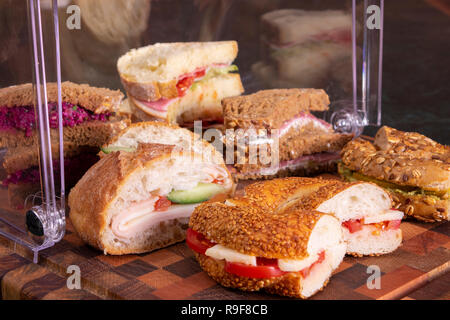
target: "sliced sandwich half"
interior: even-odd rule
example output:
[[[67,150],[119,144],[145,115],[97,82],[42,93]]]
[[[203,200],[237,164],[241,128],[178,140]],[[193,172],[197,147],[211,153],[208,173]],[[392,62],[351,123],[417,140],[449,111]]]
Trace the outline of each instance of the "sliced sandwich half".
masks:
[[[236,57],[238,50],[236,41],[221,41],[215,42],[160,43],[132,50],[119,58],[117,65],[122,83],[130,99],[130,103],[140,111],[137,116],[143,120],[159,119],[167,122],[180,124],[193,122],[195,120],[222,121],[223,117],[220,101],[226,97],[240,95],[244,90],[236,66],[231,64]]]
[[[113,135],[125,127],[129,122],[128,118],[115,115],[124,95],[119,91],[113,91],[108,89],[92,87],[85,84],[77,84],[69,82],[62,82],[63,129],[64,141],[80,145],[97,147],[103,144]],[[0,147],[12,148],[27,145],[37,145],[36,124],[36,118],[33,105],[35,104],[32,83],[0,88]],[[57,83],[48,83],[47,88],[49,117],[52,139],[58,142]]]
[[[125,132],[109,145],[104,147],[101,160],[91,167],[69,194],[70,218],[75,228],[83,240],[107,254],[118,254],[139,253],[155,250],[185,239],[185,231],[191,213],[199,203],[231,193],[233,189],[233,183],[222,159],[215,155],[209,158],[183,145],[183,134],[178,135],[176,128],[161,124],[138,124]],[[193,137],[189,130],[177,128],[185,133],[184,137]],[[160,141],[162,143],[139,143],[143,141],[150,142]],[[213,148],[210,144],[205,148]]]

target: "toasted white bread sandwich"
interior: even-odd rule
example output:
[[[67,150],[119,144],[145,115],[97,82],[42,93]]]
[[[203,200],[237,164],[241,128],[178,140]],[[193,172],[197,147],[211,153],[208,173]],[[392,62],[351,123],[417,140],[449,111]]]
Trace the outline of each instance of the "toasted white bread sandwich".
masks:
[[[108,254],[125,254],[146,252],[161,248],[185,239],[185,231],[191,213],[199,203],[220,195],[225,195],[233,191],[233,183],[222,159],[214,154],[215,150],[210,150],[211,157],[204,157],[202,153],[194,152],[195,147],[186,147],[183,142],[195,136],[188,130],[161,124],[142,123],[134,126],[122,133],[110,144],[102,149],[107,153],[102,155],[101,160],[91,167],[69,194],[70,218],[77,232],[84,241]],[[210,145],[201,140],[202,148],[215,149]]]
[[[248,192],[245,197],[240,199],[238,205],[230,201],[203,204],[196,208],[190,219],[186,242],[193,251],[200,265],[205,272],[221,285],[247,291],[264,290],[275,294],[303,298],[308,298],[323,288],[327,283],[333,272],[340,264],[345,256],[346,246],[339,220],[330,215],[311,210],[307,211],[286,209],[276,212],[252,205],[253,203],[265,200],[264,194]]]
[[[168,122],[181,124],[191,122],[195,120],[222,120],[222,110],[220,102],[222,98],[239,95],[244,91],[242,85],[236,66],[231,64],[237,55],[238,49],[236,41],[221,41],[217,42],[163,43],[156,44],[132,50],[119,58],[117,65],[123,86],[127,92],[131,105],[144,113],[137,116],[147,121],[150,117]]]

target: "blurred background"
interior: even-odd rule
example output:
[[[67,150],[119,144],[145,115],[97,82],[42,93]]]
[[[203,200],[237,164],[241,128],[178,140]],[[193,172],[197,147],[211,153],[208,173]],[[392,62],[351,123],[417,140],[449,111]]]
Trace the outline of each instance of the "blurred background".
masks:
[[[59,0],[62,74],[64,80],[123,90],[116,68],[117,58],[132,48],[159,42],[190,41],[238,40],[239,52],[236,62],[247,94],[265,88],[288,87],[308,87],[325,88],[333,101],[352,98],[351,49],[351,0],[345,0],[91,0]],[[398,0],[385,2],[382,114],[382,123],[403,130],[420,132],[444,144],[450,144],[450,54],[450,2],[442,0]],[[31,59],[28,39],[27,0],[0,0],[0,87],[31,81]],[[70,15],[65,11],[73,3],[81,9],[81,29],[68,29],[65,22]],[[54,35],[50,13],[51,0],[42,0],[44,29],[50,41]],[[363,1],[357,1],[357,27],[358,41],[357,56],[361,55],[363,8]],[[53,43],[49,43],[47,54],[49,71],[54,67]],[[314,19],[300,10],[321,12],[322,20]],[[373,134],[377,128],[368,127],[364,133]],[[298,16],[305,18],[302,23],[292,22]]]

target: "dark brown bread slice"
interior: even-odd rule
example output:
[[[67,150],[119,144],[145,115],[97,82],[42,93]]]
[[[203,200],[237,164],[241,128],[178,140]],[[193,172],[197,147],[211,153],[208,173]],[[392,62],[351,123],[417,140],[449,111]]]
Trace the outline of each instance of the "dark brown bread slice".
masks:
[[[73,127],[66,127],[63,129],[64,141],[79,145],[93,146],[100,147],[105,143],[113,136],[129,125],[130,121],[129,119],[121,117],[115,117],[107,122],[96,121],[86,122]],[[0,147],[15,148],[22,146],[36,146],[38,142],[36,130],[33,130],[33,134],[27,138],[24,131],[13,129],[7,131],[3,131],[0,137]],[[58,141],[58,129],[51,129],[51,133],[52,141]]]
[[[114,91],[109,89],[103,88],[92,87],[86,84],[78,84],[66,81],[62,83],[62,101],[78,105],[95,113],[114,112],[119,108],[120,103],[124,96],[119,90]],[[33,91],[33,85],[30,83],[7,87],[0,89],[0,106],[12,107],[17,106],[29,106],[34,105],[35,99]],[[47,83],[47,94],[49,102],[57,102],[57,83]]]
[[[275,129],[280,127],[286,120],[290,120],[303,111],[327,111],[330,102],[328,96],[324,90],[320,89],[281,89],[263,90],[253,94],[222,99],[222,104],[224,116],[224,120],[226,128],[263,128],[267,129],[271,128]]]

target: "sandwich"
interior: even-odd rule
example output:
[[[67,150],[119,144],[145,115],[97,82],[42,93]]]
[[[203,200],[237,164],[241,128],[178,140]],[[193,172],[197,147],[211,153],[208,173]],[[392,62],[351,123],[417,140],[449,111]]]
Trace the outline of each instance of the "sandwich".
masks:
[[[283,208],[284,201],[272,196],[247,190],[245,197],[236,202],[232,198],[222,202],[206,203],[197,207],[191,217],[186,238],[187,245],[194,251],[197,260],[204,271],[222,286],[248,291],[264,290],[270,293],[293,297],[308,298],[323,288],[327,283],[333,272],[341,263],[345,255],[346,247],[340,222],[334,216],[312,210],[307,211],[294,209],[290,207]],[[269,210],[263,206],[256,206],[252,204],[265,201],[272,204],[272,199],[282,206],[277,210]]]
[[[314,116],[310,111],[327,111],[330,99],[323,89],[274,89],[263,90],[253,94],[222,99],[224,118],[224,123],[226,134],[223,138],[228,158],[228,152],[233,151],[233,174],[236,179],[247,179],[268,178],[292,175],[309,175],[336,170],[340,150],[353,136],[349,134],[343,134],[335,132],[330,124]]]
[[[84,241],[108,254],[116,255],[148,252],[185,240],[185,232],[192,210],[202,202],[224,197],[233,191],[233,183],[231,177],[224,164],[223,159],[212,146],[201,140],[197,146],[184,145],[184,142],[195,140],[195,135],[188,130],[160,123],[138,123],[125,130],[102,148],[101,159],[89,169],[69,194],[70,218],[75,229]],[[204,156],[195,148],[202,148],[210,157]]]
[[[77,84],[69,82],[62,82],[61,87],[63,122],[63,133],[65,180],[65,188],[70,189],[91,165],[97,161],[99,148],[113,136],[129,124],[128,116],[120,114],[120,107],[123,95],[120,91],[114,91],[103,88],[97,88],[84,84]],[[0,148],[7,148],[3,163],[7,176],[2,181],[2,185],[8,188],[8,194],[9,204],[15,208],[23,208],[27,197],[41,191],[39,163],[39,146],[37,130],[37,119],[34,107],[35,101],[35,95],[32,84],[30,83],[0,89]],[[60,141],[58,125],[57,90],[57,83],[47,83],[48,110],[54,173],[56,184],[58,184],[60,172],[59,145]]]
[[[213,42],[159,43],[136,49],[130,51],[118,59],[117,66],[122,82],[133,108],[138,110],[137,116],[143,120],[157,120],[180,125],[198,120],[223,122],[222,110],[220,102],[222,98],[240,95],[244,90],[236,66],[231,64],[237,55],[238,49],[236,41],[220,41]]]
[[[316,210],[325,213],[333,214],[341,222],[347,247],[347,254],[360,257],[366,255],[376,256],[393,252],[402,244],[402,232],[400,225],[404,214],[400,211],[392,208],[392,201],[388,193],[382,188],[374,184],[366,182],[359,182],[347,183],[335,180],[323,180],[323,186],[310,192],[299,199],[295,203],[291,203],[292,207],[302,210]],[[297,182],[300,186],[309,184],[306,178],[298,178]]]
[[[296,9],[282,9],[269,12],[261,16],[263,59],[252,66],[252,70],[264,84],[272,88],[289,87],[328,87],[330,80],[330,72],[335,63],[344,61],[351,71],[351,63],[348,59],[351,55],[351,37],[352,23],[351,14],[338,10],[308,11]]]
[[[374,183],[384,188],[393,198],[395,208],[401,210],[408,216],[427,222],[450,220],[450,147],[438,143],[418,133],[412,132],[403,132],[383,125],[377,133],[373,142],[361,139],[356,139],[347,144],[342,151],[342,161],[339,165],[339,172],[341,176],[350,181],[360,180]]]
[[[41,190],[41,174],[39,164],[39,150],[37,146],[23,146],[7,150],[3,159],[3,167],[6,173],[6,177],[1,181],[1,185],[8,189],[8,200],[9,204],[12,208],[21,209],[25,208],[26,200],[30,195],[34,195]],[[65,185],[66,191],[74,186],[83,175],[93,164],[99,160],[98,153],[99,147],[81,146],[70,143],[64,143],[64,163]],[[59,147],[57,143],[52,146],[53,169],[55,188],[60,189],[60,180],[61,170],[59,156]]]
[[[113,135],[125,127],[128,123],[128,118],[115,115],[124,95],[119,91],[113,91],[108,89],[92,87],[86,84],[77,84],[64,81],[61,85],[63,120],[63,141],[77,144],[78,145],[99,147]],[[36,115],[34,110],[35,96],[32,83],[0,88],[0,148],[14,148],[20,146],[26,146],[37,145],[37,133]],[[58,141],[59,134],[58,130],[57,87],[56,83],[48,83],[47,90],[49,121],[52,141]]]

